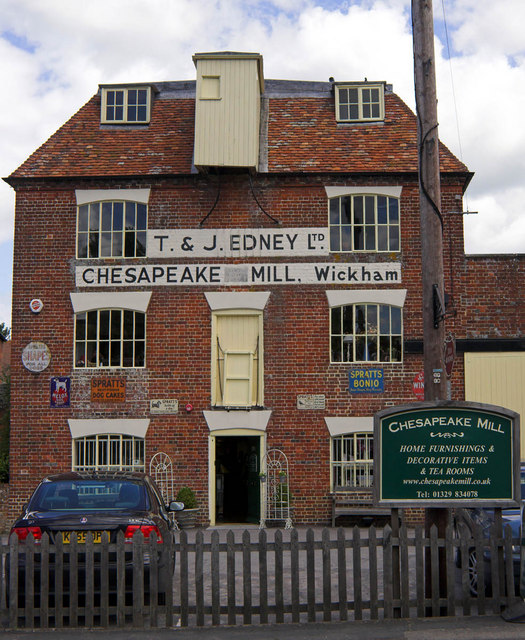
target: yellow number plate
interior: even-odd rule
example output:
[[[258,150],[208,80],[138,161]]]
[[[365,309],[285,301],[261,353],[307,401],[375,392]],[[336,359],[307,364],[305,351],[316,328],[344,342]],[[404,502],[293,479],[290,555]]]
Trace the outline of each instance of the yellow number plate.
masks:
[[[101,543],[103,534],[106,533],[103,531],[78,531],[76,533],[77,537],[77,541],[80,545],[86,543],[87,534],[92,533],[94,543]],[[62,531],[62,539],[64,544],[68,544],[71,543],[72,534],[76,532],[68,531]]]

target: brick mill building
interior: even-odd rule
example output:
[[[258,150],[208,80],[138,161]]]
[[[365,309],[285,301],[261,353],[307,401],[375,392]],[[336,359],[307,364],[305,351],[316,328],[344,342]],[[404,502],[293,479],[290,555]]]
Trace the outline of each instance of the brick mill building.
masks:
[[[6,179],[16,192],[12,341],[11,513],[19,508],[43,474],[73,469],[149,469],[155,454],[163,454],[172,464],[175,491],[185,484],[197,492],[200,523],[257,522],[265,516],[265,477],[275,459],[287,480],[295,523],[328,523],[331,491],[340,485],[365,503],[371,501],[373,414],[379,410],[419,399],[423,366],[417,125],[415,116],[386,82],[264,80],[262,58],[254,53],[195,54],[196,80],[105,86]],[[451,377],[441,376],[450,398],[486,401],[523,412],[524,349],[523,256],[464,256],[462,197],[473,174],[442,144],[440,151],[445,277],[447,296],[446,332],[455,337],[457,355]]]

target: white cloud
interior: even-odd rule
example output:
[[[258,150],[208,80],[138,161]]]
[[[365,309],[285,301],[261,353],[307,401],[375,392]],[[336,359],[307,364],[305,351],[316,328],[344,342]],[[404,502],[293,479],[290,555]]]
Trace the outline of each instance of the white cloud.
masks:
[[[99,83],[191,79],[195,76],[192,53],[219,50],[255,51],[263,54],[266,78],[326,80],[330,78],[386,80],[410,107],[414,101],[410,0],[147,0],[88,0],[3,0],[0,15],[0,75],[4,98],[0,103],[0,175],[7,176],[95,93]],[[466,218],[467,249],[480,252],[524,250],[521,207],[525,196],[523,184],[525,128],[521,125],[525,100],[525,48],[521,25],[525,24],[525,2],[520,0],[445,0],[452,61],[446,59],[441,2],[435,2],[436,32],[443,42],[437,48],[440,137],[453,152],[460,154],[456,125],[456,109],[460,125],[462,159],[476,175],[469,189],[469,203],[481,211],[472,223]],[[0,186],[0,242],[12,237],[14,193],[4,182]],[[449,67],[453,72],[456,100],[454,105]],[[8,284],[0,282],[0,297]]]

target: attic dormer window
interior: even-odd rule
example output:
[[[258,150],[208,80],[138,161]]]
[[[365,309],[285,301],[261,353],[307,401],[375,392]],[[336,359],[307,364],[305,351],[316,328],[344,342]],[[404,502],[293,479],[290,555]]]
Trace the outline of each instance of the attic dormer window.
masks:
[[[346,84],[336,85],[336,117],[337,121],[342,122],[380,121],[384,119],[384,84],[358,83],[360,84]]]
[[[151,88],[142,86],[135,86],[131,87],[102,87],[101,122],[104,124],[140,124],[149,123],[150,119],[151,101]]]

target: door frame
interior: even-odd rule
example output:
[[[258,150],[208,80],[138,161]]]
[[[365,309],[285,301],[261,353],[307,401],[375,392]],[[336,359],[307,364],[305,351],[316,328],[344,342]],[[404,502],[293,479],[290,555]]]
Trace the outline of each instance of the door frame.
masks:
[[[225,429],[215,430],[209,434],[209,453],[208,476],[209,481],[208,486],[209,498],[208,502],[209,506],[209,516],[210,526],[216,526],[216,464],[216,437],[259,437],[259,459],[262,466],[266,449],[266,432],[261,430],[236,428],[234,429]],[[262,484],[260,490],[260,506],[259,521],[261,517],[263,507],[262,500]],[[260,472],[264,471],[261,467]]]

